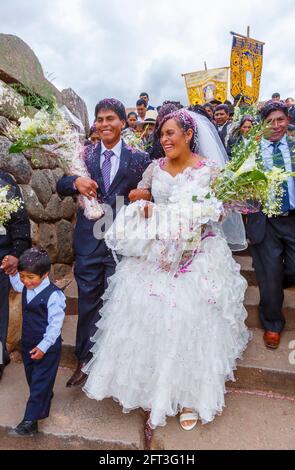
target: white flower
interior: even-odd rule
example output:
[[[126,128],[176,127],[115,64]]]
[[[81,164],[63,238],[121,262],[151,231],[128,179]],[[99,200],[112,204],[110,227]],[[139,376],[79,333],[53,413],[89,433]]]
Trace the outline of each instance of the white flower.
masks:
[[[235,173],[235,175],[236,177],[248,172],[252,171],[256,166],[256,158],[255,154],[251,154],[247,159]]]

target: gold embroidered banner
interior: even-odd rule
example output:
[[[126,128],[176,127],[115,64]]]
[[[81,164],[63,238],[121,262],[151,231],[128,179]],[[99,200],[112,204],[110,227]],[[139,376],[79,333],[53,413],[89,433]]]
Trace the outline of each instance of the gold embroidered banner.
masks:
[[[192,105],[198,104],[203,105],[211,100],[216,99],[223,103],[227,99],[228,89],[228,71],[229,67],[222,68],[218,68],[194,72],[183,75],[185,80],[189,102]]]
[[[231,95],[234,97],[241,93],[245,97],[245,101],[252,105],[257,102],[259,98],[260,85],[263,61],[263,43],[259,41],[232,33],[233,35],[233,40],[231,56]]]

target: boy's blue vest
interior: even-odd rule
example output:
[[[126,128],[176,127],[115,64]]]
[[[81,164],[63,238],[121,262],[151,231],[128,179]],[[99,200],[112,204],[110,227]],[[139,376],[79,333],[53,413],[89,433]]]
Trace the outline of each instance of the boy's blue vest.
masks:
[[[49,285],[28,303],[27,300],[27,289],[25,286],[22,293],[22,311],[23,315],[22,332],[22,345],[25,347],[35,347],[42,341],[48,325],[48,314],[47,303],[52,293],[56,291],[60,291],[60,289],[52,283]],[[60,347],[61,341],[61,335],[59,337],[54,345],[49,349],[52,349]]]

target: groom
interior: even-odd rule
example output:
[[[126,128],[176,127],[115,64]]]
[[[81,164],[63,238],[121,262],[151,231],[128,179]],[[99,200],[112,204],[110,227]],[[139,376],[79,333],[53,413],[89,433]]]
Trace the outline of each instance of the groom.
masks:
[[[104,99],[97,104],[95,109],[96,125],[102,141],[92,148],[92,152],[88,150],[85,159],[90,178],[74,176],[64,176],[57,182],[57,191],[62,196],[71,196],[79,193],[89,198],[97,196],[102,203],[111,206],[115,218],[116,196],[124,196],[124,203],[128,204],[128,195],[131,190],[137,187],[144,171],[150,163],[148,154],[137,151],[131,151],[121,138],[121,133],[126,124],[126,112],[122,103],[115,99]],[[83,210],[79,209],[74,235],[74,247],[76,258],[74,272],[78,287],[78,319],[75,354],[78,360],[77,369],[67,383],[68,387],[84,384],[87,376],[81,370],[92,357],[90,350],[92,346],[90,339],[96,332],[95,325],[100,318],[99,311],[102,306],[102,296],[107,286],[107,280],[115,272],[115,261],[111,252],[107,247],[103,239],[98,241],[93,232],[95,221],[87,219],[83,214]]]

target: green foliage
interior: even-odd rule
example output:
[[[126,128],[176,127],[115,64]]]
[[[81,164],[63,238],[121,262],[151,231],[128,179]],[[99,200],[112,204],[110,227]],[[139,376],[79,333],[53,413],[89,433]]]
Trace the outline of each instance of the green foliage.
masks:
[[[15,83],[10,85],[13,89],[23,96],[25,106],[31,106],[37,109],[45,109],[49,112],[53,110],[56,105],[56,98],[49,91],[45,91],[44,96],[38,94],[28,87],[20,83]]]

